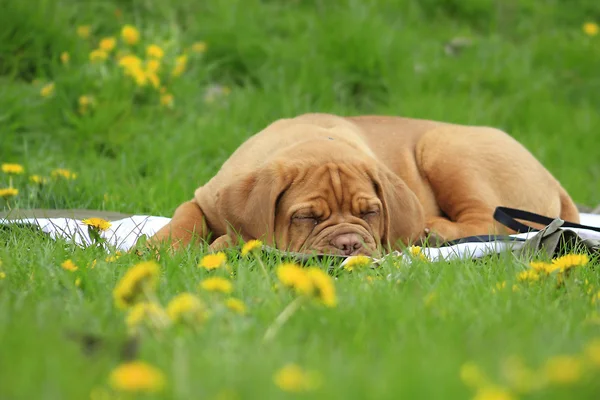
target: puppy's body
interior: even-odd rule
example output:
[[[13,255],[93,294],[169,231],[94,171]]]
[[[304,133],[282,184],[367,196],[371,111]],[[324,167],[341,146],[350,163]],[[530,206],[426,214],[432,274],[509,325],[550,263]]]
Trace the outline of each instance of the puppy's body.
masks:
[[[201,238],[213,237],[213,248],[228,244],[237,232],[246,240],[261,239],[280,248],[297,251],[337,252],[343,254],[373,253],[381,243],[395,249],[398,245],[422,240],[427,233],[432,233],[442,240],[450,240],[471,235],[501,233],[492,216],[496,206],[512,207],[577,222],[579,217],[575,205],[559,183],[523,146],[503,132],[492,128],[463,126],[431,121],[394,117],[365,116],[344,118],[326,114],[306,114],[295,118],[276,121],[242,144],[209,182],[196,190],[194,199],[179,207],[170,223],[152,238],[156,242],[171,237],[176,247],[190,242],[193,231]]]

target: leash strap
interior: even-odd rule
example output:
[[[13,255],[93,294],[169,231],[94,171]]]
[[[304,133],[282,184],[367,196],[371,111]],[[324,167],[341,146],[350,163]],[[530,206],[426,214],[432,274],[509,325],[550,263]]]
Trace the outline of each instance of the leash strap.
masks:
[[[495,220],[518,233],[525,233],[539,230],[518,221],[516,219],[545,225],[548,225],[555,220],[552,218],[522,210],[505,207],[497,207],[493,215]],[[574,228],[590,230],[600,232],[600,227],[595,227],[583,225],[567,221],[564,221],[562,227]]]
[[[540,230],[518,221],[519,220],[540,224],[547,226],[555,220],[549,217],[523,210],[506,207],[497,207],[494,212],[493,216],[496,221],[518,233],[536,232]],[[477,236],[472,236],[461,238],[443,243],[441,247],[451,246],[466,243],[481,243],[497,241],[512,242],[524,242],[525,238],[518,238],[505,235],[481,235]],[[600,232],[600,227],[587,226],[567,221],[565,221],[561,227],[585,229]]]

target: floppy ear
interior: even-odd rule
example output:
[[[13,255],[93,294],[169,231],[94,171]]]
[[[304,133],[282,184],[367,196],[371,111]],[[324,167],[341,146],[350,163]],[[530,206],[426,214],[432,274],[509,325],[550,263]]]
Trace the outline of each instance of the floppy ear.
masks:
[[[397,247],[399,241],[406,245],[414,242],[421,237],[424,231],[425,224],[423,208],[414,192],[408,187],[404,181],[383,165],[379,165],[371,176],[375,186],[377,194],[383,205],[384,231],[381,241],[383,246],[387,246],[392,249]]]
[[[227,230],[231,237],[241,236],[245,241],[255,239],[263,240],[267,244],[272,245],[276,242],[274,237],[275,225],[275,218],[277,203],[280,197],[289,186],[291,180],[287,179],[285,174],[273,165],[269,165],[258,170],[253,171],[233,182],[219,191],[216,195],[216,203],[221,220],[227,224]]]

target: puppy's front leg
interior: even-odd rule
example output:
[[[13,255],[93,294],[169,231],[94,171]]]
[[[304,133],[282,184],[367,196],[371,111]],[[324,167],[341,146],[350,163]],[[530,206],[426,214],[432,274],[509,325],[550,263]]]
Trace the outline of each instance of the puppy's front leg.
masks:
[[[425,230],[425,238],[429,245],[439,245],[445,242],[454,240],[470,236],[485,235],[493,235],[499,232],[492,218],[486,217],[479,219],[470,219],[466,221],[459,221],[455,222],[443,217],[432,217],[427,220]]]
[[[197,203],[193,199],[180,205],[176,210],[170,222],[149,239],[148,245],[152,247],[156,247],[170,241],[170,250],[175,250],[188,245],[194,240],[201,239],[205,239],[209,236],[209,231],[202,211]]]
[[[228,248],[234,247],[234,242],[231,237],[227,234],[226,234],[219,237],[212,242],[209,247],[211,251],[221,251]]]

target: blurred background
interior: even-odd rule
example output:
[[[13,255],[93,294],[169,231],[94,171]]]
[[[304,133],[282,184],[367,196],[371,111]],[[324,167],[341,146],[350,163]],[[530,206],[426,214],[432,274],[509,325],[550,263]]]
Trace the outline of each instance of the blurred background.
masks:
[[[308,112],[328,112],[340,114],[382,114],[493,126],[505,130],[531,150],[565,186],[578,203],[594,205],[600,201],[600,41],[600,3],[596,0],[339,0],[223,0],[201,1],[117,0],[95,1],[59,0],[0,0],[0,162],[21,163],[26,173],[13,177],[20,193],[0,207],[95,208],[142,214],[169,215],[180,202],[192,197],[194,189],[206,181],[241,142],[276,119]],[[6,177],[0,177],[0,188],[8,184]]]

